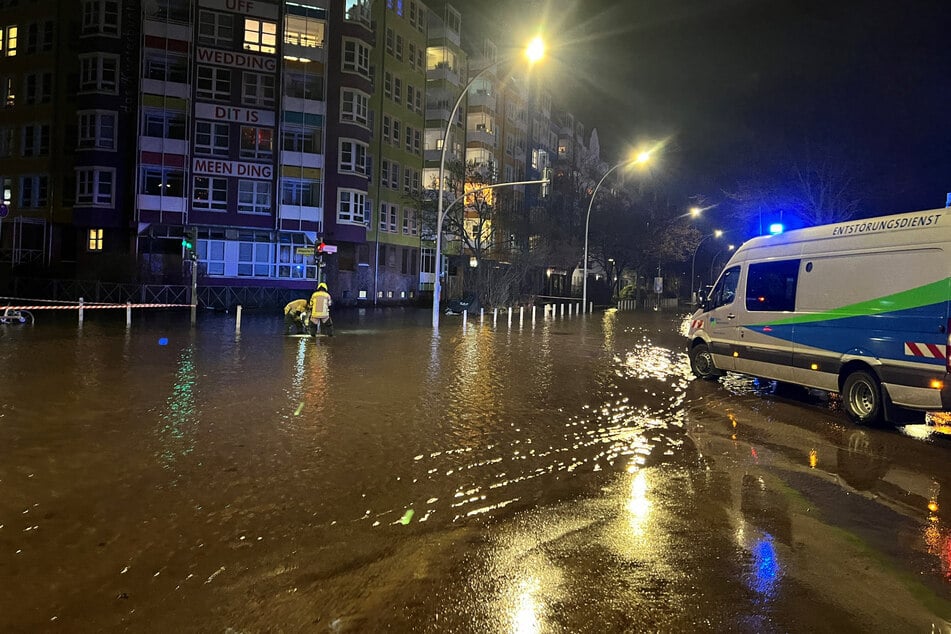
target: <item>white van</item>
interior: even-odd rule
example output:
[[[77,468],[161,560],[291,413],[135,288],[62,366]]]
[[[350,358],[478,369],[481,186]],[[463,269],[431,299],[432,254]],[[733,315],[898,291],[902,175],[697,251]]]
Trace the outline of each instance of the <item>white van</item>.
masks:
[[[750,240],[737,250],[710,291],[701,301],[689,327],[689,357],[694,375],[711,380],[729,371],[840,393],[845,410],[854,421],[864,423],[903,422],[930,410],[951,410],[951,364],[948,357],[951,336],[951,209],[938,209],[807,228]]]

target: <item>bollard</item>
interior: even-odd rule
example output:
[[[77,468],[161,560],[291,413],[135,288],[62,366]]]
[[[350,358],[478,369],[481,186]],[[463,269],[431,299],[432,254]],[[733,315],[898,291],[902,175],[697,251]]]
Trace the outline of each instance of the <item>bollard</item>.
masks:
[[[83,322],[84,316],[84,298],[80,296],[79,301],[78,319],[80,326]]]
[[[531,314],[532,320],[532,324],[534,325],[536,321],[536,306],[534,305],[533,304]]]
[[[545,303],[543,307],[543,317],[546,321],[548,318],[549,308],[549,304]]]
[[[593,301],[591,302],[589,302],[588,313],[593,313]]]
[[[464,308],[462,316],[462,323],[463,333],[467,332],[468,310]]]
[[[512,307],[508,307],[508,326],[511,327],[512,323]]]
[[[484,308],[480,307],[480,319],[479,321],[481,326],[483,324],[484,318]]]
[[[493,309],[493,326],[497,326],[498,309],[497,307]]]
[[[562,303],[560,305],[560,316],[563,317],[564,317],[565,311],[565,305],[566,304]]]
[[[238,332],[240,331],[241,323],[242,305],[237,305],[236,310],[236,314],[235,331]]]
[[[126,320],[127,326],[131,326],[131,302],[127,302],[126,305]]]
[[[520,328],[523,324],[524,320],[524,306],[520,306],[519,309],[519,324]]]

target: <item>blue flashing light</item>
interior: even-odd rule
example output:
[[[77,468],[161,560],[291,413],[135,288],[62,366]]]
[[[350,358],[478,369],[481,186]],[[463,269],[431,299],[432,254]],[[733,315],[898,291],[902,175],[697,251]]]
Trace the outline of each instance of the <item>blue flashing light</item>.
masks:
[[[158,344],[161,346],[166,346],[168,343],[168,338],[164,337],[162,337],[158,339]]]
[[[776,235],[784,232],[784,225],[781,223],[773,223],[769,225],[769,233],[772,235]]]

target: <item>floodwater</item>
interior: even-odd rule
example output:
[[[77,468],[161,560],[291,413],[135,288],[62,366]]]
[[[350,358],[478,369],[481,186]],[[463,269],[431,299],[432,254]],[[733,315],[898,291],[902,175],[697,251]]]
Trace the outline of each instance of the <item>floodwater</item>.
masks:
[[[245,313],[238,333],[232,315],[201,315],[194,330],[181,315],[137,315],[129,329],[122,318],[89,311],[84,324],[39,313],[37,325],[0,327],[0,631],[629,632],[652,631],[772,632],[951,632],[951,429],[940,419],[897,429],[863,429],[850,424],[826,395],[773,395],[732,374],[718,384],[692,380],[679,331],[682,315],[612,311],[579,317],[471,320],[464,332],[459,317],[445,317],[435,337],[424,309],[337,312],[337,337],[282,337],[280,316]]]

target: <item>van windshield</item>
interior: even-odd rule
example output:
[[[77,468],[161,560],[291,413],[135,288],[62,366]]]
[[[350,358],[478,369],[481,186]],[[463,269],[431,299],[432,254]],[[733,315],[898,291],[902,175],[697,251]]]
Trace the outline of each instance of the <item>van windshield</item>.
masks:
[[[708,309],[714,309],[718,307],[730,304],[734,301],[738,284],[740,269],[739,265],[728,269],[723,272],[714,288],[709,295],[709,304]]]

